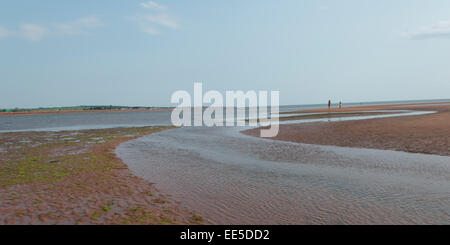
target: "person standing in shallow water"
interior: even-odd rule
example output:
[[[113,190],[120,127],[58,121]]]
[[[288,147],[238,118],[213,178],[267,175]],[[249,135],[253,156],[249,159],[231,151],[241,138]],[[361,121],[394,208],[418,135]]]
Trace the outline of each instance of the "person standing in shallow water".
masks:
[[[328,109],[332,108],[331,107],[331,100],[329,100],[328,103]]]

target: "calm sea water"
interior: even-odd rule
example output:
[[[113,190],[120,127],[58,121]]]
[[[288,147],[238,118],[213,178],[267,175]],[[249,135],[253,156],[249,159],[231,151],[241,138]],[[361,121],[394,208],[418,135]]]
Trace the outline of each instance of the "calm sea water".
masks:
[[[88,113],[66,114],[31,115],[0,116],[0,132],[23,131],[52,131],[71,130],[90,129],[139,126],[164,126],[171,125],[170,117],[171,111],[158,111],[156,112],[128,112],[106,113]],[[315,109],[326,108],[328,105],[289,105],[280,107],[280,112]],[[428,101],[407,101],[385,102],[353,103],[345,104],[346,107],[368,105],[396,104],[426,102],[440,102],[436,100],[430,100]]]
[[[6,116],[0,116],[0,132],[23,131],[51,131],[74,130],[108,128],[121,127],[170,125],[170,111],[160,111],[158,112],[126,112],[104,113],[85,113],[63,114],[22,115]]]

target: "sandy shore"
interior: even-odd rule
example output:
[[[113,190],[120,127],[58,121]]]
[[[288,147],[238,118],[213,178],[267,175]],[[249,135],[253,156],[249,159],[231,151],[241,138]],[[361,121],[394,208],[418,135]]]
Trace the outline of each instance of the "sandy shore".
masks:
[[[120,143],[169,128],[161,127],[145,127],[143,128],[126,128],[56,132],[29,132],[0,134],[0,224],[192,224],[203,223],[203,218],[179,207],[177,203],[161,193],[148,182],[133,175],[122,161],[115,155],[114,150]]]
[[[322,112],[317,114],[313,113],[311,115],[305,114],[307,115],[288,116],[288,113],[283,113],[281,114],[286,114],[281,117],[277,118],[278,121],[283,121],[302,120],[307,119],[340,118],[348,117],[363,116],[370,116],[381,115],[398,113],[400,112],[379,112],[375,111],[371,112],[360,112],[356,111],[354,112],[350,111],[348,112],[334,112],[322,113]],[[274,119],[257,119],[259,120],[253,119],[255,120],[245,120],[248,122],[265,122],[263,121],[269,122]]]
[[[436,111],[439,113],[427,115],[398,117],[363,120],[336,122],[325,122],[281,125],[279,135],[273,139],[312,144],[381,149],[450,156],[450,103],[427,103],[425,104],[373,106],[356,107],[341,109],[333,109],[330,111],[342,111],[397,110],[402,109],[428,111]],[[259,136],[259,129],[254,129],[243,132],[247,135]],[[309,112],[319,112],[328,111],[328,109],[319,109],[321,110],[302,111],[302,113]]]
[[[334,104],[331,109],[326,108],[320,109],[305,110],[285,112],[281,112],[280,114],[299,113],[307,113],[330,112],[351,112],[366,111],[389,110],[422,110],[420,109],[426,110],[430,110],[430,108],[438,108],[442,105],[446,105],[450,106],[450,102],[432,102],[428,103],[423,103],[401,104],[396,104],[376,105],[358,106],[348,107],[344,107],[340,109]]]

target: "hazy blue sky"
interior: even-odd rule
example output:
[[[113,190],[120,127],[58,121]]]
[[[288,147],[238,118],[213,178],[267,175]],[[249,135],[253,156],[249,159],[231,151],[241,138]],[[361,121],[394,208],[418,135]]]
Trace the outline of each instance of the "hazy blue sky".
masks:
[[[140,1],[134,0],[81,0],[71,1],[49,0],[32,1],[28,0],[2,1],[0,7],[0,107],[26,107],[92,104],[135,105],[169,105],[172,92],[181,89],[192,91],[194,82],[204,82],[204,90],[280,90],[281,104],[325,103],[328,99],[348,101],[369,101],[450,98],[450,1],[446,0],[382,0],[308,0],[171,0]]]

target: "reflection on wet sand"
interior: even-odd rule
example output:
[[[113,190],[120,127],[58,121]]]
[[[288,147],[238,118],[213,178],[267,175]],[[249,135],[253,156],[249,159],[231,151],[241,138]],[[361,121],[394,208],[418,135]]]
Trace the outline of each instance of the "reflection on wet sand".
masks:
[[[244,135],[239,132],[242,128],[201,128],[181,128],[152,135],[133,141],[122,144],[116,151],[135,174],[152,181],[164,192],[170,194],[183,205],[195,210],[215,224],[450,224],[450,157],[379,150],[319,146],[262,139]]]

